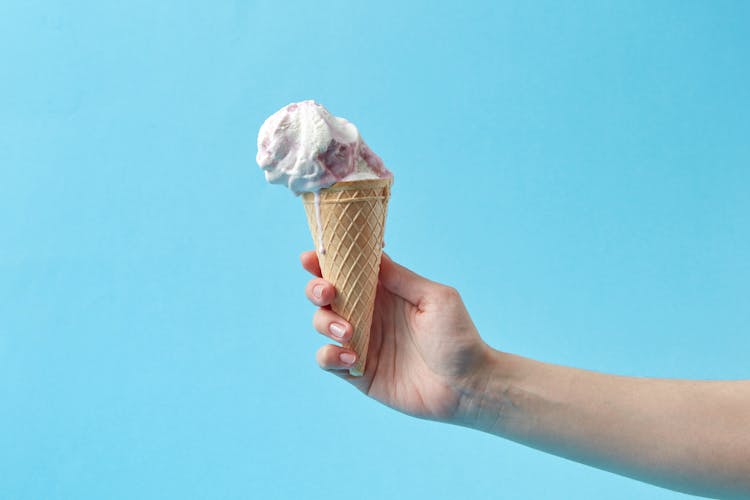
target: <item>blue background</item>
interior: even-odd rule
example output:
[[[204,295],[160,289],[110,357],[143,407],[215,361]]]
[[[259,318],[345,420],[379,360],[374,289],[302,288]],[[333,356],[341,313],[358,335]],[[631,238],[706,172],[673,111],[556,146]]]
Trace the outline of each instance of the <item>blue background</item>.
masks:
[[[681,498],[678,494],[589,468],[466,429],[412,419],[379,405],[316,367],[313,353],[325,340],[312,330],[298,253],[312,246],[301,203],[283,188],[267,185],[255,162],[257,130],[265,117],[289,102],[313,98],[357,124],[368,142],[396,175],[386,235],[390,255],[424,275],[458,287],[485,340],[500,349],[552,362],[635,376],[747,379],[750,347],[750,64],[750,8],[746,2],[377,2],[110,2],[6,0],[0,3],[0,497],[12,499],[157,498]]]

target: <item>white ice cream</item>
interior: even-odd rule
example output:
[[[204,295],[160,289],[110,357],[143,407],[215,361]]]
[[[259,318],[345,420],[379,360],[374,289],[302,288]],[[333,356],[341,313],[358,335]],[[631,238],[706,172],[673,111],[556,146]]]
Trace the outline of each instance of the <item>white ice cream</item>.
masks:
[[[257,162],[264,171],[268,182],[285,185],[296,194],[304,192],[316,192],[337,182],[366,179],[391,178],[391,173],[376,154],[372,152],[362,139],[356,126],[343,118],[333,116],[321,105],[311,100],[287,105],[266,120],[259,131]]]

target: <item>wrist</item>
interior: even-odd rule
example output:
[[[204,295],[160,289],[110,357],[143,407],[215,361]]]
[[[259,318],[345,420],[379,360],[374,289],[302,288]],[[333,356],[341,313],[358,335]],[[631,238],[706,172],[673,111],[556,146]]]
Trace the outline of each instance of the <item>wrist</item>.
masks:
[[[461,382],[458,388],[459,400],[457,410],[451,423],[483,431],[497,434],[502,426],[514,404],[512,396],[513,392],[513,386],[512,381],[518,364],[514,356],[488,347],[480,358],[474,371]]]

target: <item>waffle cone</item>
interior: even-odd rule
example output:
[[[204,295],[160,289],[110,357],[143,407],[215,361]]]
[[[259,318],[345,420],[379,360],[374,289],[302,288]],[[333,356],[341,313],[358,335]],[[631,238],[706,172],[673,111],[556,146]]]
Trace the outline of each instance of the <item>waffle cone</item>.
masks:
[[[391,178],[345,182],[339,182],[319,192],[319,206],[316,206],[314,193],[306,193],[302,195],[308,222],[320,263],[323,278],[332,283],[336,289],[336,296],[331,306],[332,310],[348,321],[353,326],[353,336],[345,346],[357,353],[357,360],[349,370],[351,375],[360,376],[364,374],[383,243],[384,228],[390,191]]]

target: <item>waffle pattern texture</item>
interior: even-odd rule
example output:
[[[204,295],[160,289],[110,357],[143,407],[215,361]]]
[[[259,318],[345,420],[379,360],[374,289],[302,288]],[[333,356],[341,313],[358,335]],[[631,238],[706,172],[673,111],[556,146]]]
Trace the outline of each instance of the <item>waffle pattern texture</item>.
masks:
[[[331,306],[332,310],[350,322],[353,328],[353,336],[346,346],[357,353],[357,361],[350,369],[350,375],[359,376],[364,374],[383,243],[384,229],[390,192],[391,178],[337,183],[319,192],[320,234],[313,193],[303,193],[303,200],[308,222],[321,267],[322,277],[333,284],[336,290],[336,296]],[[322,240],[323,252],[318,246]]]

